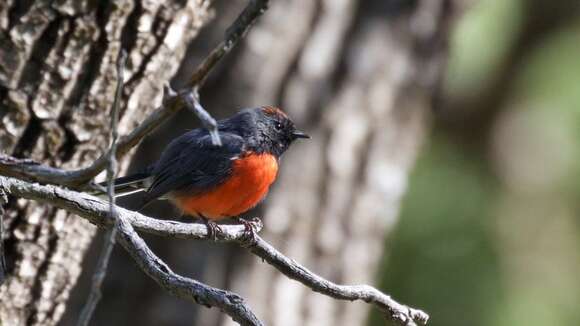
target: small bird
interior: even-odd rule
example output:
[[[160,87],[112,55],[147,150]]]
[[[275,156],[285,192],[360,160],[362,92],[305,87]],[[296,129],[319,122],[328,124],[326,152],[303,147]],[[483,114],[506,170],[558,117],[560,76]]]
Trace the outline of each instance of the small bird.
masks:
[[[254,207],[265,198],[271,185],[277,177],[280,157],[297,138],[311,138],[302,131],[298,130],[292,120],[281,109],[270,106],[245,109],[226,119],[217,122],[222,145],[214,145],[209,132],[204,128],[193,129],[173,140],[163,152],[159,160],[141,173],[115,179],[115,190],[118,195],[128,194],[145,190],[141,208],[158,198],[168,199],[186,215],[203,219],[214,236],[219,229],[215,221],[238,216]],[[240,220],[248,228],[253,232],[248,222]]]

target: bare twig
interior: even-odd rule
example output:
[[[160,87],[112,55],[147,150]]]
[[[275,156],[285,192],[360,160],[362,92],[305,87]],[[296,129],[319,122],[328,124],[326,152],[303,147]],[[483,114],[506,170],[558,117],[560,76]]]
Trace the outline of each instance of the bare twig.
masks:
[[[238,42],[247,32],[253,24],[267,9],[269,4],[269,0],[250,0],[248,4],[234,22],[234,23],[227,28],[224,41],[211,51],[211,52],[197,68],[193,74],[187,88],[201,87],[204,83],[209,73],[215,66]]]
[[[217,123],[215,119],[204,109],[199,101],[199,94],[197,91],[197,87],[192,91],[188,91],[182,94],[182,99],[186,108],[191,111],[198,116],[203,123],[205,128],[209,130],[214,145],[221,146],[221,141],[219,136]]]
[[[392,319],[401,325],[408,325],[425,324],[428,319],[428,315],[422,311],[400,304],[387,295],[368,285],[360,285],[348,286],[335,284],[315,274],[279,252],[258,236],[253,241],[247,238],[244,232],[245,228],[241,225],[221,225],[223,232],[217,234],[217,240],[237,243],[249,248],[252,253],[260,257],[286,275],[304,284],[315,291],[341,300],[361,300],[374,305],[383,311]],[[114,222],[109,216],[107,203],[87,194],[72,191],[53,186],[44,186],[20,180],[0,176],[0,188],[15,196],[32,199],[51,204],[80,216],[101,227],[110,227]],[[129,223],[136,229],[140,231],[173,238],[203,239],[208,240],[212,238],[204,224],[188,224],[171,221],[163,221],[147,217],[139,213],[116,207],[120,219]],[[228,303],[222,303],[229,308]],[[223,310],[231,316],[230,312]]]
[[[196,100],[198,91],[211,71],[222,58],[234,47],[260,15],[266,10],[269,2],[268,0],[251,0],[247,6],[230,27],[226,31],[225,40],[216,46],[197,68],[183,91],[176,92],[170,91],[165,93],[165,99],[159,108],[155,110],[129,134],[119,139],[116,151],[116,157],[119,158],[125,155],[147,135],[157,127],[165,122],[174,114],[187,106],[184,100],[184,95],[191,94]],[[103,154],[88,167],[69,171],[62,170],[43,165],[31,160],[16,159],[0,154],[0,175],[5,175],[42,183],[60,185],[75,189],[80,189],[84,187],[108,165],[108,154]],[[210,131],[215,130],[215,120],[199,105],[194,105],[192,110]],[[216,131],[211,134],[215,137]]]
[[[107,273],[107,269],[112,251],[114,247],[117,235],[118,221],[116,210],[115,199],[114,181],[116,177],[118,163],[115,154],[117,148],[119,111],[124,79],[124,68],[126,64],[127,54],[122,48],[117,59],[117,85],[113,105],[111,111],[110,136],[111,144],[108,152],[107,183],[107,191],[109,203],[109,211],[111,216],[115,221],[114,226],[108,229],[104,237],[103,248],[98,260],[96,269],[93,275],[91,291],[79,318],[77,325],[82,326],[86,326],[90,323],[96,307],[102,296],[101,288]]]
[[[418,324],[425,325],[430,317],[423,311],[400,304],[387,295],[373,287],[368,285],[339,285],[328,280],[310,271],[306,268],[293,260],[285,256],[261,238],[256,236],[255,242],[248,245],[251,252],[273,266],[285,275],[301,283],[315,291],[337,299],[353,301],[356,300],[361,300],[374,305],[387,313],[390,318],[402,325],[410,326]]]
[[[6,193],[0,187],[0,285],[2,285],[6,279],[7,273],[5,259],[4,234],[4,206],[7,202]]]

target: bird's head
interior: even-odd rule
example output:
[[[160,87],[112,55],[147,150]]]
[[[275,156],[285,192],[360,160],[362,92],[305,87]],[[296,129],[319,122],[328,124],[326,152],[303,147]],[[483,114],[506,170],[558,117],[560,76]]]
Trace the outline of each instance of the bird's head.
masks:
[[[270,106],[256,108],[255,110],[257,118],[256,122],[257,138],[264,151],[268,152],[277,156],[281,156],[297,138],[310,138],[310,136],[303,132],[297,129],[293,121],[288,116],[288,115],[278,108]]]
[[[303,138],[311,138],[307,134],[297,129],[294,123],[288,116],[288,115],[278,108],[270,106],[242,110],[232,118],[232,122],[239,127],[237,133],[246,139],[249,150],[259,153],[269,153],[279,157],[283,154],[296,139]]]

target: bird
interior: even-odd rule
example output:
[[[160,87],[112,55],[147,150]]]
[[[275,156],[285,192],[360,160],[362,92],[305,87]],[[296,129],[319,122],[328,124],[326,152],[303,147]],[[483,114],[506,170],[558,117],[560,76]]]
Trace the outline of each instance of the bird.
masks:
[[[214,236],[221,230],[216,222],[230,218],[236,218],[246,226],[246,230],[253,233],[252,225],[238,217],[253,208],[264,199],[278,174],[280,159],[295,140],[311,138],[306,133],[298,129],[288,115],[278,107],[270,106],[242,109],[230,117],[216,122],[222,145],[215,145],[208,130],[204,128],[193,129],[172,140],[155,163],[138,173],[116,179],[114,183],[115,193],[121,195],[144,191],[139,210],[156,199],[167,199],[185,215],[202,219],[207,225],[210,233]]]

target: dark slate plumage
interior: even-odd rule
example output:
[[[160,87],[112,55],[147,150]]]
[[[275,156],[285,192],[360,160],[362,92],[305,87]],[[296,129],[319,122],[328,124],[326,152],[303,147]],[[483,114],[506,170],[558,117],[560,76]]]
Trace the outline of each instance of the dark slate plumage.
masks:
[[[147,178],[149,185],[143,200],[143,206],[155,199],[163,197],[172,192],[194,195],[207,191],[221,184],[231,176],[233,160],[248,152],[273,154],[278,159],[296,138],[303,138],[308,136],[296,130],[292,121],[279,109],[271,107],[243,109],[229,118],[218,122],[218,128],[222,142],[222,146],[213,145],[208,131],[203,128],[194,129],[173,140],[167,147],[157,162],[140,175]],[[135,182],[135,178],[125,177],[127,181]]]

